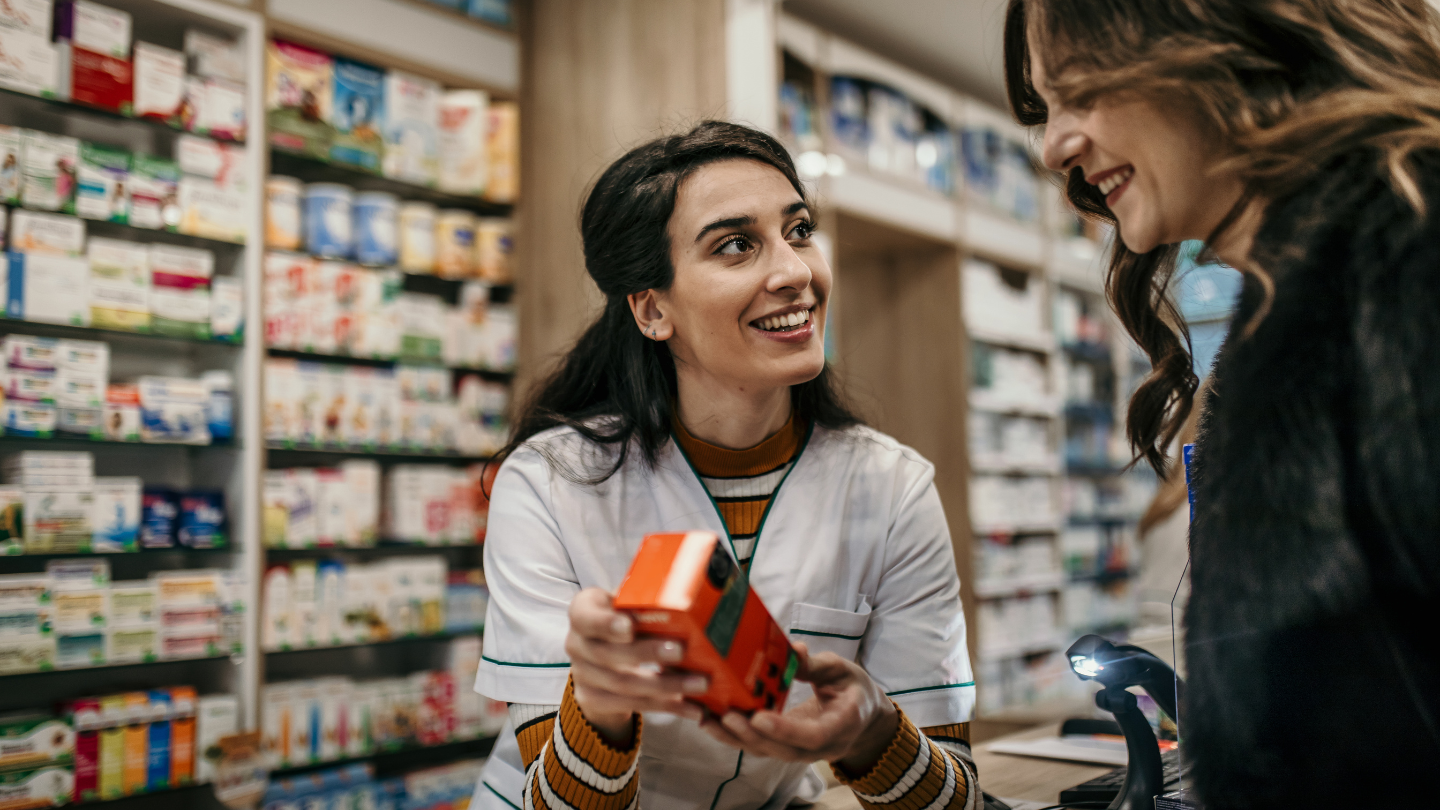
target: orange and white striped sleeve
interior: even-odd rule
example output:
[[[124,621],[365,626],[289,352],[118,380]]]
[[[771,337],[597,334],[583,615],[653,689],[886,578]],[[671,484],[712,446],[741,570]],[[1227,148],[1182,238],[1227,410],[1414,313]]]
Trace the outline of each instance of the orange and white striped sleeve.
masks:
[[[585,718],[574,696],[573,683],[568,683],[560,706],[511,705],[510,712],[525,769],[524,808],[529,810],[633,810],[639,806],[639,784],[637,768],[643,721],[637,716],[634,739],[628,749],[622,750],[609,745]]]
[[[860,803],[868,810],[976,810],[980,805],[980,792],[975,782],[973,763],[969,758],[968,724],[954,724],[927,728],[923,732],[896,706],[900,721],[895,737],[877,762],[863,773],[851,774],[839,766],[831,766],[838,780],[852,789]]]

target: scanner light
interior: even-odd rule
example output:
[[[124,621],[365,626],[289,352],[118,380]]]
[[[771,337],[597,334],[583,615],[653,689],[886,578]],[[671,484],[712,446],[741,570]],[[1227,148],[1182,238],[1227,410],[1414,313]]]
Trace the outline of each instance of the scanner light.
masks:
[[[1072,655],[1070,658],[1072,668],[1077,674],[1083,678],[1096,678],[1105,666],[1091,656],[1083,655]]]

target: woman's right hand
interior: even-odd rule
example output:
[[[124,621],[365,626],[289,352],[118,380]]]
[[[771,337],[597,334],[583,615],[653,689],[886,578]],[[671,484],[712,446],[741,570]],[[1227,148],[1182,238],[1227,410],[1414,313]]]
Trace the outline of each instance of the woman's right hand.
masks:
[[[699,721],[704,713],[698,705],[687,701],[685,697],[703,694],[709,686],[707,677],[670,668],[684,658],[684,644],[670,639],[636,639],[633,619],[626,613],[612,609],[612,595],[601,588],[587,588],[576,595],[569,606],[570,627],[566,640],[575,697],[586,719],[617,747],[627,748],[633,736],[633,716],[642,712],[663,712]]]

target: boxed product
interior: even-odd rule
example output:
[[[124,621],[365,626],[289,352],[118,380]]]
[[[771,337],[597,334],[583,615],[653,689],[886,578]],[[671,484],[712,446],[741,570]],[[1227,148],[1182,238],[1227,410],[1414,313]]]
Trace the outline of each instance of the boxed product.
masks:
[[[210,444],[207,408],[210,391],[203,381],[182,378],[146,376],[139,379],[141,430],[142,441],[151,442],[168,442],[192,444]]]
[[[112,628],[120,627],[129,628],[153,628],[157,626],[159,611],[157,589],[152,581],[134,581],[132,582],[113,582],[110,588],[110,610],[109,623]]]
[[[239,702],[237,697],[232,695],[207,695],[199,698],[196,710],[195,737],[195,781],[199,783],[213,782],[217,776],[219,740],[239,731]]]
[[[84,222],[74,217],[23,210],[15,210],[11,216],[10,247],[12,251],[24,253],[44,253],[71,256],[78,256],[84,252],[86,229]]]
[[[93,509],[93,489],[89,486],[42,485],[33,487],[26,486],[24,501],[25,543],[27,553],[84,553],[90,549],[93,535],[91,520]]]
[[[110,56],[126,59],[130,56],[132,21],[130,13],[85,0],[58,0],[55,7],[55,38],[69,40],[74,46]]]
[[[479,218],[475,233],[476,256],[475,261],[476,269],[480,278],[493,284],[509,284],[513,280],[511,258],[513,251],[513,224],[509,219],[489,218]]]
[[[185,76],[186,64],[185,55],[177,51],[142,41],[135,43],[133,54],[134,114],[140,117],[153,118],[173,124],[180,122],[182,104],[185,99]]]
[[[489,129],[487,142],[489,167],[484,198],[499,203],[515,203],[519,193],[519,154],[520,132],[518,103],[510,102],[495,102],[489,105]]]
[[[55,666],[60,669],[99,666],[106,663],[106,640],[104,631],[82,632],[71,634],[57,632],[55,639]]]
[[[70,726],[62,720],[43,712],[25,711],[0,715],[0,770],[29,767],[53,762],[60,763],[72,761],[75,751],[75,735]]]
[[[104,629],[107,623],[108,609],[108,590],[98,588],[86,590],[57,590],[52,597],[53,630],[59,634],[85,635]]]
[[[202,549],[221,548],[227,545],[225,530],[226,523],[223,492],[215,491],[196,491],[181,494],[179,498],[179,513],[177,525],[177,539],[182,546]]]
[[[383,169],[385,176],[421,185],[432,186],[436,183],[439,169],[439,104],[442,91],[439,83],[393,69],[385,74],[385,134]]]
[[[10,126],[0,126],[0,203],[14,204],[19,202],[21,175],[21,157],[22,129]]]
[[[43,371],[23,369],[10,369],[6,375],[4,389],[6,397],[11,400],[19,400],[32,403],[43,403],[54,404],[58,387],[57,373],[53,371]]]
[[[53,16],[53,0],[12,0],[0,5],[0,29],[11,29],[25,31],[47,39],[51,37],[51,24]]]
[[[56,429],[58,433],[95,440],[103,439],[104,434],[103,417],[103,410],[99,408],[78,408],[59,406],[57,410],[57,422]]]
[[[244,139],[246,123],[246,96],[244,84],[217,78],[203,78],[192,76],[186,79],[186,92],[191,114],[188,119],[182,122],[187,130],[219,138],[239,141]]]
[[[154,627],[117,627],[107,630],[106,660],[110,663],[115,664],[152,662],[160,659],[161,642],[159,631]]]
[[[51,807],[70,803],[74,790],[74,773],[68,766],[47,764],[30,769],[20,769],[9,771],[0,771],[0,795],[6,800],[0,807],[29,808]]]
[[[242,183],[223,183],[201,177],[183,175],[178,185],[178,203],[180,211],[179,232],[204,238],[239,243],[244,243],[248,230],[245,191]]]
[[[287,650],[295,645],[294,627],[292,621],[292,601],[291,597],[292,583],[289,567],[276,565],[270,568],[265,575],[263,585],[263,598],[264,602],[261,631],[261,647],[266,650]]]
[[[77,166],[79,158],[79,142],[77,138],[25,129],[22,134],[22,146],[23,150],[21,199],[26,208],[73,213]]]
[[[106,439],[114,441],[140,441],[140,403],[138,386],[131,384],[114,384],[107,386],[106,401],[103,407],[104,430]]]
[[[222,370],[205,371],[201,378],[208,390],[207,411],[207,422],[213,442],[228,441],[233,437],[233,391],[234,385],[233,376],[230,372]]]
[[[58,61],[56,47],[47,35],[41,35],[25,30],[0,26],[0,52],[5,54],[6,58],[0,61],[0,86],[35,95],[54,97],[57,93]]]
[[[7,301],[6,306],[8,316],[13,319],[84,326],[89,324],[89,265],[85,259],[46,254],[28,254],[13,252],[8,254],[9,264]]]
[[[92,523],[93,532],[92,551],[100,553],[130,552],[139,550],[139,530],[141,519],[142,480],[137,477],[112,477],[98,476],[94,479]]]
[[[130,155],[127,151],[85,142],[80,148],[75,207],[76,215],[86,218],[121,223],[128,222],[128,199],[124,190],[128,181]]]
[[[4,355],[3,364],[12,369],[27,369],[45,371],[56,371],[60,358],[60,341],[55,338],[11,334],[4,337],[0,347]]]
[[[184,38],[184,50],[190,64],[190,72],[199,77],[220,79],[243,84],[247,79],[244,53],[238,42],[196,29],[187,29]]]
[[[23,490],[17,486],[0,487],[0,555],[24,554],[23,534],[24,530],[23,517]],[[0,634],[9,629],[9,625],[4,619],[0,619]]]
[[[440,105],[439,170],[438,187],[450,193],[479,195],[485,190],[488,166],[486,143],[488,95],[482,91],[470,90],[457,90],[444,93]]]
[[[142,154],[132,155],[128,187],[129,203],[129,224],[134,227],[159,230],[175,230],[180,222],[180,210],[178,201],[179,167],[175,162]]]
[[[695,531],[647,535],[614,597],[615,609],[633,612],[642,635],[676,638],[685,642],[684,669],[709,675],[710,689],[697,700],[716,716],[731,710],[747,711],[783,707],[799,662],[786,637],[752,589],[742,571],[713,532]]]
[[[386,119],[385,100],[385,72],[378,68],[338,56],[334,61],[333,99],[331,120],[334,130],[330,153],[330,160],[360,167],[372,171],[379,171],[381,154],[384,147],[382,127]]]
[[[127,58],[97,52],[74,43],[60,40],[56,47],[61,78],[57,82],[73,101],[129,115],[133,110],[134,78],[132,62]]]
[[[149,292],[150,288],[149,251],[143,243],[96,237],[90,239],[87,252],[90,268],[89,296],[91,326],[103,328],[140,331],[148,331],[150,323]]]
[[[4,405],[4,433],[8,435],[41,438],[51,438],[56,428],[57,414],[55,406],[44,404],[8,401]]]
[[[267,123],[272,146],[320,159],[328,159],[334,131],[331,125],[333,92],[333,62],[329,55],[300,45],[280,40],[271,40],[267,48],[267,76],[266,95]]]

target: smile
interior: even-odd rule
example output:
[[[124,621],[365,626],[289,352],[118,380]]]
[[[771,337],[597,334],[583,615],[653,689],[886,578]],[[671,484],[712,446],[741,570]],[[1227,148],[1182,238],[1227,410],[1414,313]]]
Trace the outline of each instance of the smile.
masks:
[[[1125,166],[1104,175],[1094,184],[1098,191],[1106,197],[1107,205],[1113,205],[1128,184],[1134,174],[1134,168],[1130,166]]]
[[[752,321],[751,326],[766,332],[790,332],[798,330],[809,323],[811,310],[807,309],[801,311],[778,315]]]

